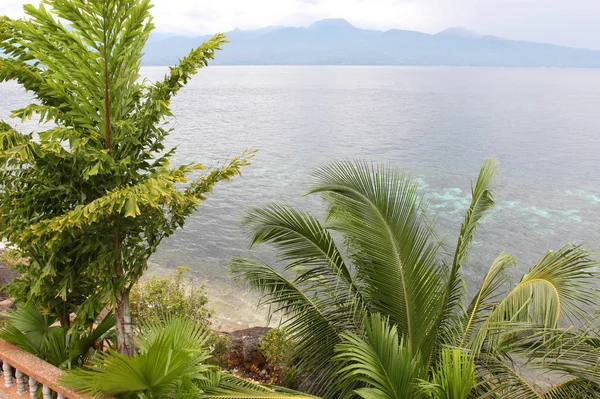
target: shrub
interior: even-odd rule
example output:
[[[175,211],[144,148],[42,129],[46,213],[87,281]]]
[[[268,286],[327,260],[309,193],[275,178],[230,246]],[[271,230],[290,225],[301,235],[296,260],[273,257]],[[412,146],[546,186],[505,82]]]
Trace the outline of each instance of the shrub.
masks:
[[[130,298],[130,309],[133,323],[138,327],[143,323],[159,321],[169,316],[186,317],[195,322],[200,326],[208,327],[213,312],[207,308],[208,298],[204,290],[204,285],[194,286],[192,278],[184,279],[185,275],[190,269],[179,266],[173,275],[161,278],[154,276],[149,280],[137,283],[132,290]]]
[[[294,387],[297,379],[297,367],[291,362],[294,343],[287,336],[284,329],[279,328],[274,328],[259,339],[259,349],[265,358],[267,363],[266,368],[269,373],[271,379],[270,384],[277,384],[288,387]]]

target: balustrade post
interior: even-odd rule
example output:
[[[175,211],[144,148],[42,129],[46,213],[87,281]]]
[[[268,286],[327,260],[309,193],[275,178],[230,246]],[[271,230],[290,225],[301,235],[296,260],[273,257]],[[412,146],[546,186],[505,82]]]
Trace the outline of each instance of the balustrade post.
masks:
[[[26,391],[23,375],[23,374],[20,370],[16,369],[15,376],[16,376],[17,390],[17,394],[20,395],[28,391]]]
[[[36,380],[30,376],[29,377],[29,381],[28,379],[30,397],[31,399],[35,399],[37,390],[38,390],[38,384]]]
[[[14,385],[14,383],[12,377],[12,368],[8,363],[4,361],[3,364],[3,370],[5,385],[5,387],[9,387],[13,385]]]
[[[43,399],[52,399],[52,393],[51,389],[47,385],[43,385],[42,393]]]

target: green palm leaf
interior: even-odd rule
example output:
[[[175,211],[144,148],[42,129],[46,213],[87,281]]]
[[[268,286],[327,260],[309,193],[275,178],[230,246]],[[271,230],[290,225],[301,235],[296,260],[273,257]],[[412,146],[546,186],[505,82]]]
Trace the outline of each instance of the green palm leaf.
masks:
[[[376,314],[366,320],[365,327],[366,340],[355,334],[343,334],[344,341],[336,346],[337,355],[333,358],[340,363],[341,384],[347,384],[363,383],[367,386],[353,390],[357,395],[365,399],[393,399],[416,398],[415,387],[417,380],[425,377],[427,373],[426,369],[419,355],[414,356],[410,347],[410,343],[399,337],[396,326],[380,315]]]
[[[306,212],[298,211],[287,205],[271,204],[263,208],[252,208],[244,220],[250,237],[250,247],[260,243],[271,243],[278,251],[278,259],[286,263],[288,269],[304,265],[308,270],[303,278],[315,276],[323,277],[337,292],[359,295],[359,289],[355,286],[354,278],[346,264],[332,237],[314,216]]]
[[[552,329],[544,328],[532,329],[504,341],[500,350],[507,353],[516,354],[528,359],[528,365],[541,370],[550,370],[577,378],[580,381],[595,387],[600,387],[600,342],[593,335],[597,330],[597,325],[593,325],[589,329],[581,331],[573,327],[566,329]]]
[[[573,378],[556,385],[547,391],[543,393],[542,398],[545,399],[566,399],[581,398],[596,399],[600,398],[600,391],[598,387],[594,388],[589,383]]]
[[[256,399],[269,398],[292,399],[318,399],[318,397],[284,388],[278,387],[261,385],[252,381],[242,379],[229,374],[216,373],[208,384],[204,383],[201,385],[203,393],[200,397],[202,399]]]
[[[492,356],[485,356],[480,358],[480,375],[483,380],[482,387],[485,393],[479,396],[480,399],[494,398],[513,399],[543,399],[542,394],[536,390],[534,386],[511,367],[501,360]]]
[[[464,317],[462,335],[459,347],[463,347],[472,337],[493,309],[499,299],[500,295],[505,294],[500,290],[507,283],[510,277],[506,270],[509,267],[515,264],[514,256],[507,254],[502,254],[494,260],[489,270],[484,277],[482,283],[478,292],[472,300]]]
[[[61,381],[67,385],[78,389],[87,394],[119,395],[123,397],[154,397],[158,395],[168,395],[176,392],[185,380],[203,380],[216,367],[203,364],[209,356],[207,349],[196,346],[187,346],[193,343],[201,343],[206,341],[207,332],[188,319],[174,318],[163,322],[158,322],[154,325],[146,324],[149,329],[148,335],[139,339],[141,346],[140,352],[134,356],[125,356],[115,351],[98,352],[87,367],[70,371]]]
[[[475,360],[472,354],[464,350],[457,348],[447,348],[442,349],[439,359],[433,371],[431,382],[421,382],[421,391],[429,394],[432,399],[465,399],[469,398],[476,382],[475,364]]]
[[[334,228],[342,232],[350,244],[358,274],[364,279],[365,291],[369,294],[371,310],[388,316],[408,342],[412,351],[420,350],[425,359],[429,357],[435,342],[435,324],[441,310],[441,301],[443,289],[442,268],[437,258],[439,246],[427,224],[421,200],[416,191],[416,184],[396,169],[364,162],[343,161],[320,167],[314,174],[316,182],[311,192],[322,192],[329,205],[328,219]]]
[[[354,322],[353,313],[344,308],[344,304],[339,303],[336,296],[326,291],[305,291],[306,281],[290,280],[265,263],[243,258],[234,258],[229,265],[235,280],[246,282],[253,289],[265,295],[264,303],[272,307],[273,312],[281,312],[286,316],[285,327],[289,337],[297,343],[294,353],[298,360],[300,369],[310,374],[315,383],[311,390],[323,394],[337,389],[330,379],[334,377],[335,364],[331,362],[335,345],[340,342],[339,334],[347,329],[352,327]]]
[[[468,250],[480,222],[484,215],[495,205],[491,191],[494,180],[497,176],[498,162],[493,158],[488,158],[482,167],[475,185],[472,189],[472,200],[464,218],[458,238],[454,256],[447,282],[442,306],[443,310],[440,316],[440,327],[441,341],[447,344],[457,344],[453,340],[457,338],[456,332],[461,330],[458,326],[461,320],[459,315],[463,313],[462,304],[464,289],[464,283],[461,270],[468,255]]]
[[[500,339],[498,334],[490,334],[491,330],[496,330],[504,323],[530,323],[548,328],[556,328],[561,320],[570,324],[584,323],[586,319],[586,311],[589,307],[593,307],[597,298],[597,292],[595,288],[596,280],[593,273],[597,263],[591,257],[589,252],[575,246],[568,245],[555,252],[549,251],[539,263],[533,267],[509,293],[504,299],[496,304],[469,345],[473,350],[477,351],[481,349],[486,338]]]

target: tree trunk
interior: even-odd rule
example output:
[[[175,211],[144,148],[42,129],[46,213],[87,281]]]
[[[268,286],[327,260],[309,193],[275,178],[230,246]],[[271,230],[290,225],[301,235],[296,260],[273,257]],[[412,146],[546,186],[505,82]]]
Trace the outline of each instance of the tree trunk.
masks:
[[[61,307],[63,308],[59,311],[58,318],[59,322],[60,320],[60,326],[66,330],[67,330],[72,327],[71,326],[71,312],[69,312],[69,307],[66,302],[63,302]]]
[[[67,306],[64,306],[62,311],[59,315],[59,319],[61,327],[68,330],[70,327],[70,313]]]
[[[137,350],[133,341],[133,333],[129,305],[129,289],[122,289],[124,290],[117,294],[115,313],[118,350],[121,354],[131,356],[136,354]]]

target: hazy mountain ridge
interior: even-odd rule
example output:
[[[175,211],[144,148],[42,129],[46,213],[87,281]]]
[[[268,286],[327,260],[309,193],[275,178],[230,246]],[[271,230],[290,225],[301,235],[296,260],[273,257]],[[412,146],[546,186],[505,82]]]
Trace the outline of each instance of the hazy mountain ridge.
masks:
[[[341,19],[327,19],[318,21],[307,27],[270,27],[247,31],[236,29],[227,33],[230,42],[214,61],[215,65],[370,65],[452,65],[497,66],[566,67],[600,67],[600,51],[571,48],[550,44],[508,40],[493,36],[482,36],[460,27],[450,28],[435,34],[393,29],[386,31],[360,29]],[[151,38],[146,47],[143,65],[171,65],[210,36],[202,36],[191,38],[161,33]]]

